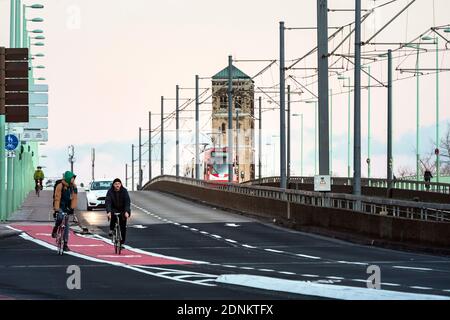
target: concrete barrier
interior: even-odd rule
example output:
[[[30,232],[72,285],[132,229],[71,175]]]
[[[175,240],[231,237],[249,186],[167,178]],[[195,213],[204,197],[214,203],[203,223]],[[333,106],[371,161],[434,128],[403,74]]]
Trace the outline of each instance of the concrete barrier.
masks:
[[[343,209],[328,208],[306,205],[242,194],[169,181],[159,181],[148,184],[146,190],[157,190],[201,202],[224,209],[235,211],[276,221],[285,226],[299,230],[311,231],[339,238],[366,243],[378,244],[393,247],[411,248],[427,251],[450,254],[450,223],[415,220],[380,215],[360,213]]]

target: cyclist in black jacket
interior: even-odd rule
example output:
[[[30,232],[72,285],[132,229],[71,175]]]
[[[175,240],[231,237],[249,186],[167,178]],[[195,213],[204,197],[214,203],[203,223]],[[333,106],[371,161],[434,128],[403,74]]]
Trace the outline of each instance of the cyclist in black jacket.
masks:
[[[124,188],[120,179],[116,178],[113,183],[110,189],[108,190],[105,202],[108,220],[110,221],[110,230],[109,234],[111,237],[116,221],[117,217],[113,213],[120,213],[119,218],[119,223],[121,231],[122,239],[121,244],[125,244],[126,234],[126,227],[127,221],[130,217],[131,213],[131,209],[130,207],[131,203],[128,191]]]

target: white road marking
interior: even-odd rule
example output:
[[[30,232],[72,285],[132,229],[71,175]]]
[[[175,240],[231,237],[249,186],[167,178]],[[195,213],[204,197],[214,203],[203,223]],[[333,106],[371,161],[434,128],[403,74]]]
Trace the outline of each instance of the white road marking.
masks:
[[[427,268],[412,267],[402,266],[393,266],[393,268],[398,269],[416,270],[421,271],[433,271],[433,269]]]
[[[218,239],[222,238],[222,237],[218,235],[212,234],[211,236]]]
[[[253,270],[256,268],[250,267],[240,267],[241,269],[248,270]]]
[[[307,255],[301,254],[296,254],[296,256],[307,258],[312,259],[320,260],[321,258],[319,257]]]
[[[237,243],[237,241],[230,239],[225,239],[225,241],[232,243]]]
[[[330,276],[325,277],[328,279],[337,280],[344,280],[346,279],[342,277]]]
[[[294,275],[296,274],[292,272],[280,271],[279,272],[280,274],[293,275]]]
[[[301,274],[301,276],[306,277],[317,278],[320,276],[316,275],[306,274]]]
[[[163,278],[170,280],[181,282],[190,283],[206,286],[215,286],[214,284],[210,284],[196,281],[192,281],[170,277],[153,272],[141,269],[142,266],[138,267],[130,265],[125,264],[120,262],[116,262],[104,260],[88,256],[70,251],[65,254],[69,255],[86,260],[99,263],[112,265],[117,267],[121,267],[142,273],[153,276]],[[49,249],[55,251],[57,250],[56,246],[41,240],[33,238],[21,230],[18,230],[12,227],[8,226],[11,229],[22,232],[19,236],[26,240],[33,242]]]
[[[383,283],[382,281],[381,285],[384,286],[390,286],[399,287],[400,285],[401,284],[387,283]]]
[[[265,251],[277,253],[283,253],[283,251],[272,249],[264,249]]]
[[[364,283],[366,283],[369,281],[366,279],[349,279],[352,281]]]
[[[257,270],[265,272],[275,272],[275,270],[269,269],[257,269]]]
[[[345,264],[360,265],[368,265],[368,263],[355,262],[341,261],[337,261],[338,263]]]
[[[239,227],[240,225],[233,223],[226,223],[225,226],[232,227]]]
[[[121,256],[115,255],[99,255],[96,257],[107,258],[119,258],[117,257],[124,258],[140,258],[143,256],[139,255],[119,255]]]
[[[413,289],[424,290],[431,290],[433,289],[429,287],[415,286],[410,286],[409,288]]]
[[[245,244],[244,244],[241,246],[252,249],[256,249],[257,247]]]
[[[101,244],[77,244],[79,245],[75,244],[71,244],[70,247],[102,247],[105,245]]]
[[[229,265],[221,265],[224,267],[233,268],[237,268],[237,266]]]
[[[347,300],[450,300],[450,297],[442,296],[400,292],[384,290],[379,290],[331,284],[324,284],[312,282],[300,281],[249,275],[233,275],[223,275],[219,276],[216,282],[220,283],[244,286],[261,289],[279,291],[311,296],[315,296]]]

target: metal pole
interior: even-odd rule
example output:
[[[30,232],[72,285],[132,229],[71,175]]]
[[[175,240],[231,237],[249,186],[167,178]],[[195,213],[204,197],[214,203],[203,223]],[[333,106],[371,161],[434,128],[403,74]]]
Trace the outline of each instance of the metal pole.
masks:
[[[179,177],[180,158],[179,149],[179,85],[176,85],[176,176]]]
[[[15,24],[15,47],[18,48],[21,46],[21,24],[20,26],[21,20],[21,0],[16,0],[16,6],[15,13],[16,17]]]
[[[128,187],[128,164],[125,164],[125,185],[127,189]]]
[[[370,180],[371,176],[371,86],[371,68],[372,67],[368,66],[368,154],[367,158],[368,166],[368,177]],[[370,183],[369,181],[369,185],[370,187]]]
[[[288,100],[287,105],[288,106],[287,111],[287,186],[289,189],[289,184],[291,168],[291,96],[290,85],[288,85],[287,88],[287,96]]]
[[[392,183],[393,173],[392,171],[393,167],[392,142],[392,51],[388,49],[388,127],[388,133],[387,140],[388,144],[387,157],[387,171],[388,187],[388,191],[390,191],[392,187]]]
[[[151,114],[151,110],[149,113],[149,132],[148,130],[149,138],[149,157],[148,159],[149,181],[153,180],[152,179],[152,140],[151,136],[152,132]]]
[[[354,170],[353,179],[353,195],[361,195],[361,0],[355,0],[355,59],[354,82],[355,89],[354,90],[354,155],[354,161],[353,166]]]
[[[27,36],[28,38],[26,27],[26,6],[24,3],[22,7],[23,8],[22,13],[23,14],[22,21],[22,37],[21,41],[22,41],[21,47],[26,48],[28,47],[28,41]]]
[[[351,174],[350,155],[351,141],[351,119],[350,115],[351,109],[351,87],[350,89],[351,83],[350,78],[348,78],[348,86],[349,90],[348,95],[348,100],[347,121],[347,134],[348,138],[347,141],[347,176],[349,180],[351,176]]]
[[[161,175],[164,175],[164,98],[165,97],[161,96],[161,148],[160,171]]]
[[[330,175],[332,175],[333,169],[332,164],[333,166],[333,96],[332,89],[330,89],[330,96],[329,101],[330,105],[329,112],[330,113],[329,117],[330,131],[330,135],[329,139],[330,143],[330,163],[329,161],[330,167]]]
[[[317,32],[318,54],[318,86],[319,106],[318,110],[319,122],[319,175],[329,175],[330,172],[329,167],[329,113],[328,93],[329,95],[328,74],[328,16],[327,18],[328,11],[327,0],[317,0],[317,18],[318,28]]]
[[[262,173],[262,161],[261,163],[262,155],[261,156],[262,148],[262,100],[260,96],[258,100],[259,102],[259,157],[258,161],[259,169],[259,182],[261,185]]]
[[[96,180],[95,179],[95,147],[94,149],[93,147],[91,156],[92,164],[92,181]]]
[[[240,130],[239,123],[239,108],[235,107],[236,113],[236,126],[235,124],[236,132],[236,161],[237,177],[237,181],[239,184],[241,179],[240,175],[240,171],[239,162],[240,159],[239,154],[240,156],[239,149],[239,128]]]
[[[197,74],[195,77],[195,176],[198,181],[200,177],[199,148],[199,77]]]
[[[16,20],[15,13],[15,0],[10,0],[10,46],[11,48],[15,47],[15,18]]]
[[[303,178],[303,170],[304,166],[303,161],[304,156],[303,153],[303,141],[304,133],[303,118],[303,114],[301,114],[301,175]]]
[[[286,126],[285,121],[286,116],[285,111],[286,111],[285,98],[286,93],[285,88],[285,70],[286,72],[285,63],[285,40],[284,35],[285,29],[284,22],[279,22],[280,42],[280,188],[286,189]]]
[[[134,144],[132,144],[132,157],[131,166],[132,182],[132,191],[134,191]]]
[[[5,220],[7,215],[6,208],[6,191],[5,186],[7,181],[6,177],[5,158],[6,154],[5,149],[5,129],[6,131],[5,122],[5,88],[4,84],[5,80],[5,48],[0,46],[0,221]],[[9,180],[7,184],[11,183]]]
[[[138,184],[138,188],[136,189],[140,190],[142,186],[142,179],[143,181],[142,174],[142,129],[143,128],[139,127],[139,149],[138,147],[139,153],[139,160],[138,165],[139,163]]]
[[[439,151],[440,138],[439,129],[439,39],[440,38],[436,37],[436,147]],[[440,155],[438,151],[436,154],[436,182],[439,183],[440,181]]]
[[[314,159],[315,165],[314,174],[317,175],[317,157],[318,149],[317,151],[318,143],[318,132],[317,134],[318,126],[318,105],[316,101],[315,103],[315,124],[314,128],[315,132],[315,144],[314,155],[315,153]]]
[[[228,97],[228,153],[228,182],[234,182],[233,176],[234,178],[233,165],[233,134],[232,123],[233,115],[232,111],[233,103],[232,105],[233,93],[233,89],[232,85],[233,77],[232,70],[233,72],[233,66],[232,57],[231,54],[228,58],[228,93],[227,91]]]
[[[419,64],[419,47],[417,47],[416,69],[416,180],[419,181],[420,179],[420,150],[419,152],[420,147],[419,142],[420,144],[420,127],[419,123],[420,119],[420,86],[419,88],[420,83]]]

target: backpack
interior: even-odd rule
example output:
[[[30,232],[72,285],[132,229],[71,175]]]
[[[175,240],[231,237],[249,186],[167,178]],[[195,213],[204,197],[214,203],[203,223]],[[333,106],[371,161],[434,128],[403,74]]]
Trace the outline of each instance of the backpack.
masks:
[[[53,206],[54,208],[55,200],[55,194],[56,188],[61,182],[62,184],[62,179],[60,179],[56,181],[54,185],[53,194]]]

